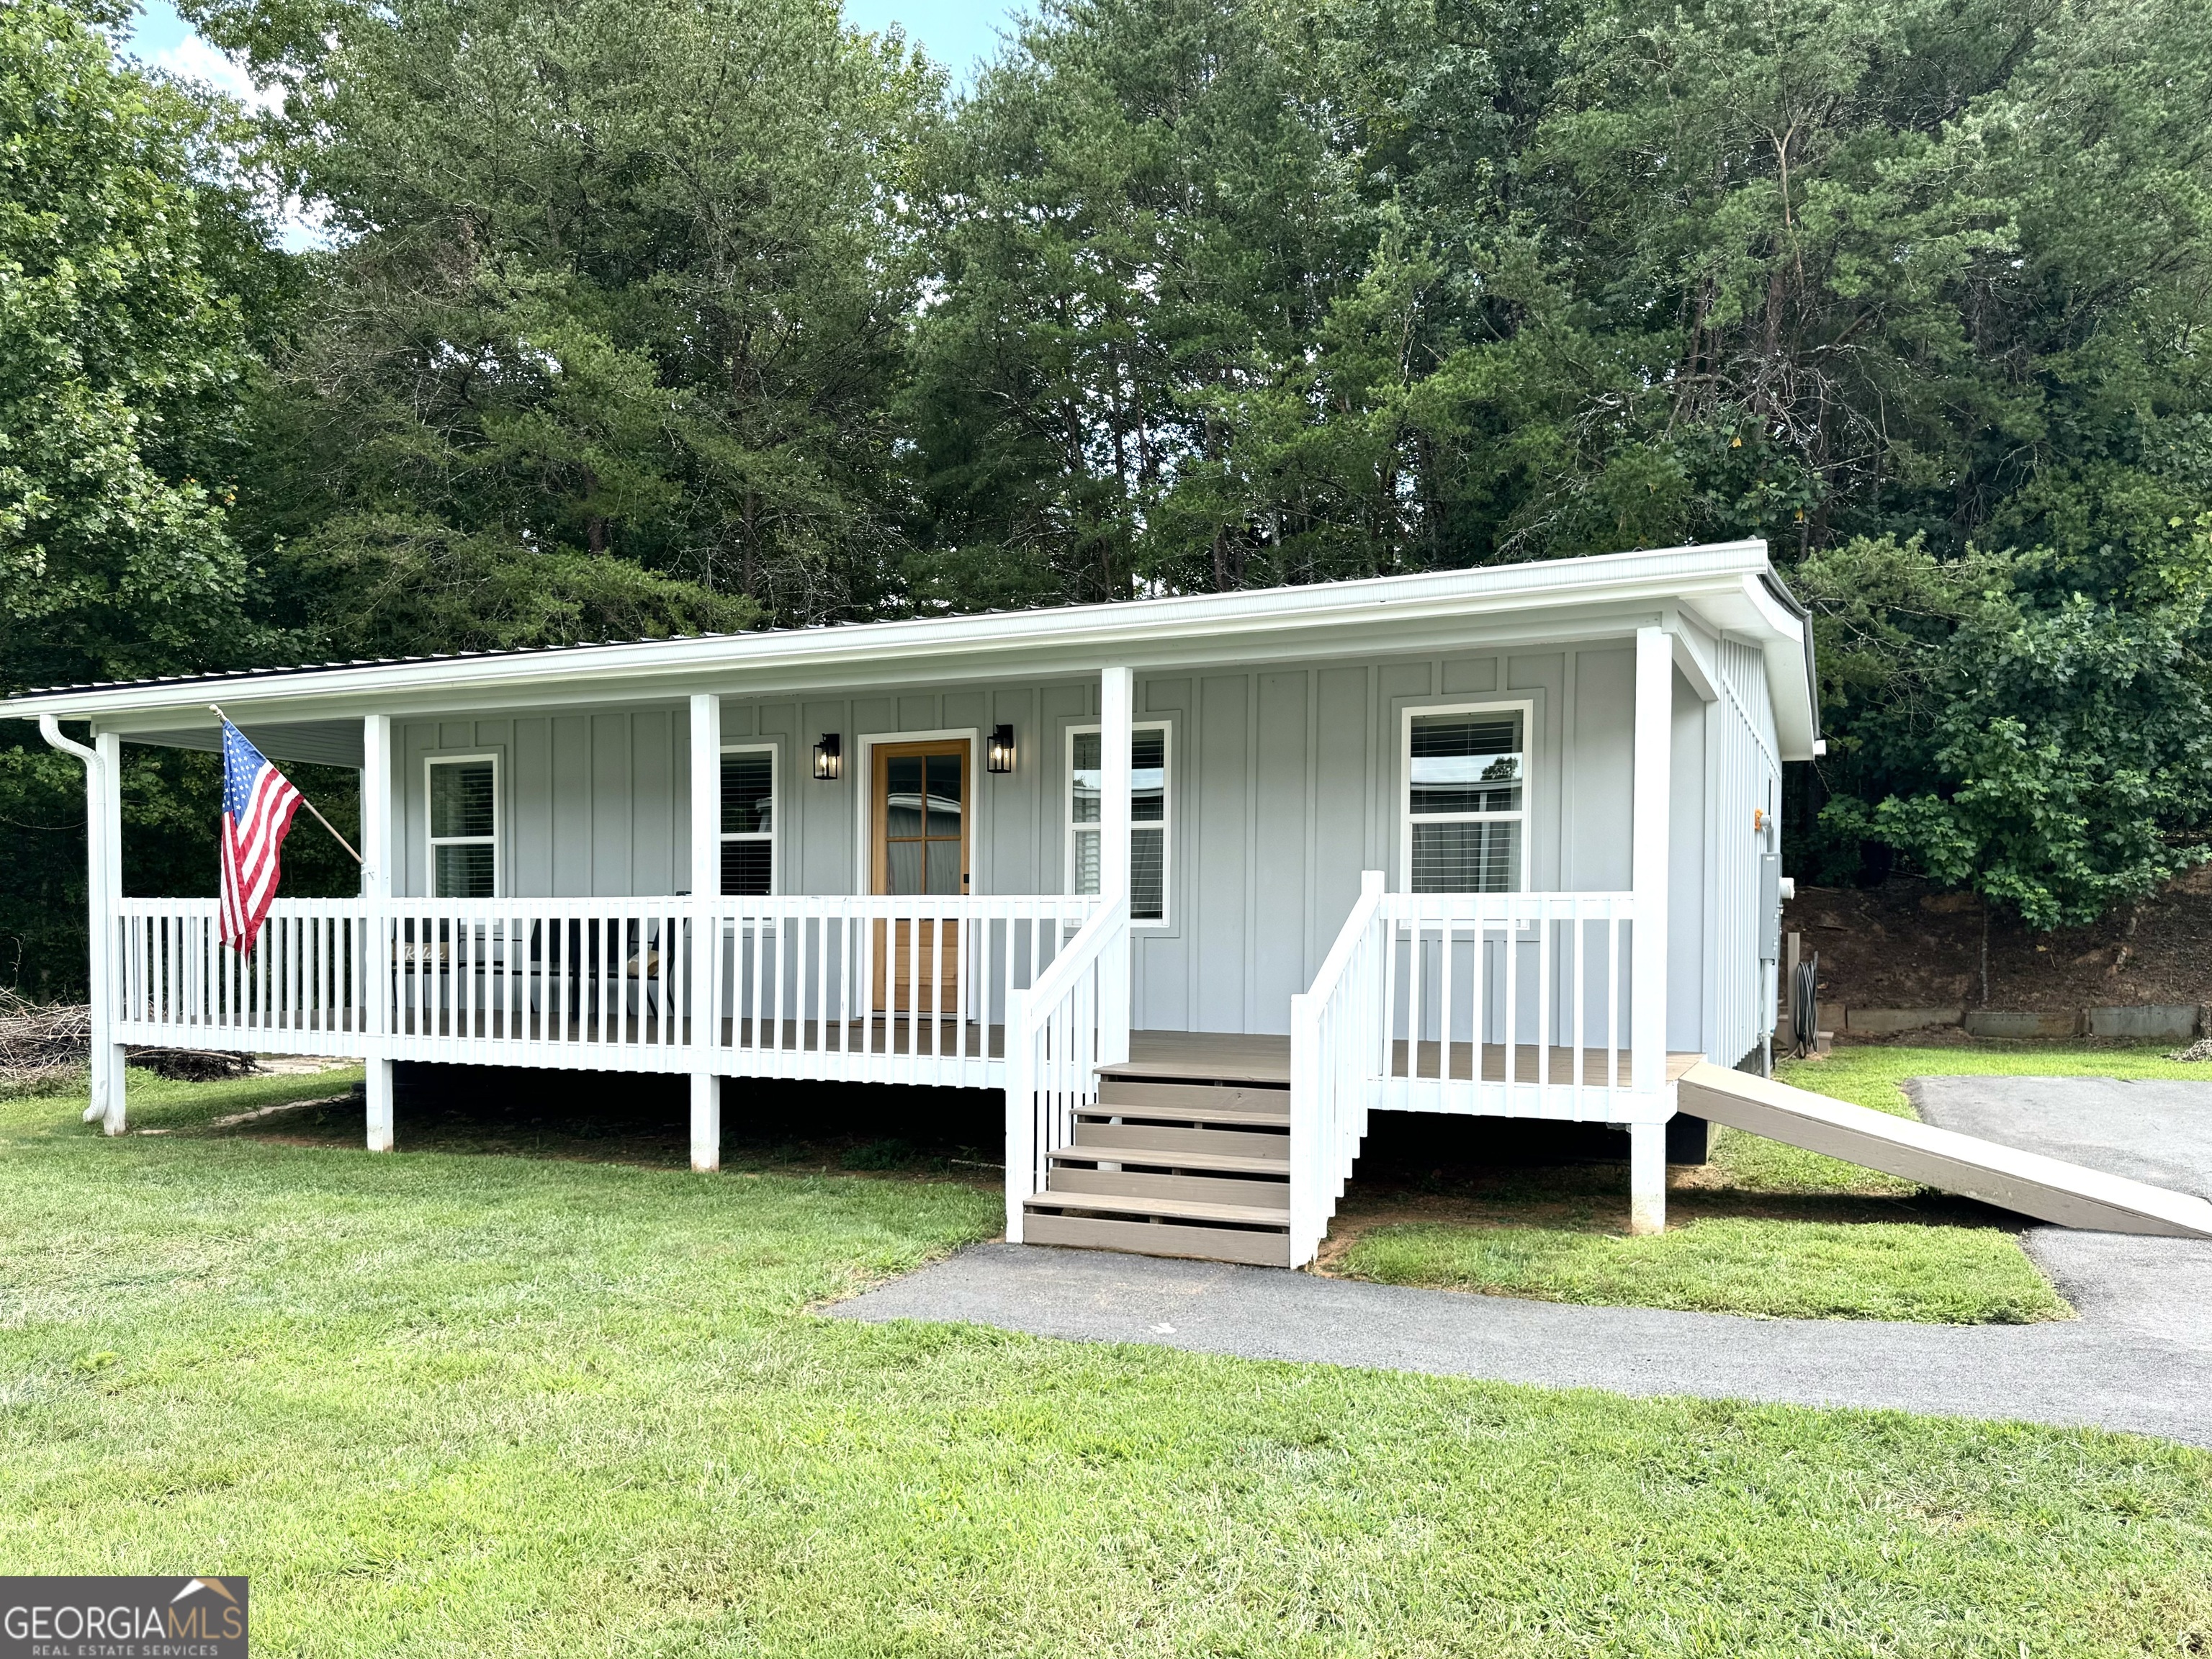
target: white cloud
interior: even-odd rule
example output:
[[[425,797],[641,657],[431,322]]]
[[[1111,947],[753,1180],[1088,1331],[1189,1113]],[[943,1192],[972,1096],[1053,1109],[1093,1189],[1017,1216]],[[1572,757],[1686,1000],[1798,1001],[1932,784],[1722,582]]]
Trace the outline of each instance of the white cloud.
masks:
[[[151,55],[150,66],[175,76],[199,82],[259,112],[281,108],[285,91],[281,85],[258,88],[240,62],[215,48],[196,33],[188,34],[173,45]]]

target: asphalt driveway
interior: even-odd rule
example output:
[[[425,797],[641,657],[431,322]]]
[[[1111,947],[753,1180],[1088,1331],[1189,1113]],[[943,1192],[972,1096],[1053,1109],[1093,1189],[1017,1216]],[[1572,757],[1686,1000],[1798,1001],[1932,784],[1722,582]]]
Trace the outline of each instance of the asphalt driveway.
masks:
[[[1654,1310],[1577,1306],[1344,1281],[1272,1269],[999,1243],[979,1246],[837,1306],[834,1317],[963,1321],[1066,1340],[1140,1342],[1246,1358],[1370,1366],[1647,1395],[1680,1394],[1819,1406],[1869,1407],[2133,1430],[2212,1447],[2212,1243],[2076,1231],[2038,1225],[2025,1229],[2025,1245],[2079,1311],[2078,1320],[2023,1326],[1954,1327],[1870,1322],[1764,1320]],[[2212,1198],[2212,1083],[2124,1083],[2107,1079],[1918,1079],[1907,1087],[1930,1122]]]

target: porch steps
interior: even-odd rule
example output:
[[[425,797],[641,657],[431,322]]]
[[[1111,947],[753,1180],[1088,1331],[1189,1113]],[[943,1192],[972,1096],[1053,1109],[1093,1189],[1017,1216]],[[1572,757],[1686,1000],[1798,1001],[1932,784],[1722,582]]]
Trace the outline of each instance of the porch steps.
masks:
[[[1289,1261],[1289,1093],[1287,1085],[1238,1055],[1212,1077],[1193,1054],[1171,1068],[1156,1062],[1100,1068],[1100,1100],[1078,1114],[1072,1139],[1051,1151],[1047,1191],[1027,1201],[1024,1231],[1030,1243],[1285,1267]]]

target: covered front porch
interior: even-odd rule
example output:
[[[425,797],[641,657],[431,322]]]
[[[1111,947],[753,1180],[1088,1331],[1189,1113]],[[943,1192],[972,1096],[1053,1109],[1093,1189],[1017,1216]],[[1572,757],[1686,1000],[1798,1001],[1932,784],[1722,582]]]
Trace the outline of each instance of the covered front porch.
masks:
[[[121,1130],[125,1044],[356,1056],[368,1066],[368,1145],[396,1146],[392,1067],[410,1061],[686,1076],[693,1164],[717,1168],[726,1082],[763,1079],[993,1089],[1006,1097],[1006,1231],[1018,1241],[1079,1191],[1149,1226],[1209,1223],[1188,1205],[1267,1212],[1290,1266],[1312,1258],[1376,1109],[1609,1123],[1629,1131],[1636,1225],[1659,1226],[1674,1052],[1733,1062],[1759,1042],[1764,1000],[1752,873],[1775,830],[1766,659],[1668,597],[1702,582],[1715,616],[1759,623],[1763,554],[1736,548],[1586,562],[1554,578],[1483,571],[1055,612],[301,671],[223,686],[226,707],[271,757],[360,766],[362,890],[343,899],[277,899],[250,954],[220,944],[216,901],[123,894],[118,781],[122,743],[210,744],[210,688],[164,684],[52,694],[36,712],[52,740],[86,758],[91,806],[94,1112]],[[1213,1134],[1259,1133],[1245,1110],[1282,1118],[1281,1169],[1243,1168]],[[1140,1159],[1083,1153],[1118,1125],[1109,1087],[1144,1092]],[[90,746],[62,734],[58,716],[93,720]]]

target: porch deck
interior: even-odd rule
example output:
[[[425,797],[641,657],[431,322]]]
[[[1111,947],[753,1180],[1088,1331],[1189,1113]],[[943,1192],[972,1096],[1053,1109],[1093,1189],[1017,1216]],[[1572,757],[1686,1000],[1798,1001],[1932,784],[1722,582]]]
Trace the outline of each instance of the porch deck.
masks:
[[[1288,1086],[1291,1080],[1291,1042],[1288,1036],[1149,1030],[1131,1031],[1129,1061],[1100,1068],[1103,1076],[1135,1079],[1209,1079],[1214,1081]],[[1512,1049],[1515,1083],[1574,1082],[1574,1051],[1571,1047],[1515,1044]],[[1461,1042],[1449,1044],[1449,1081],[1474,1081],[1474,1044]],[[1414,1077],[1433,1080],[1440,1078],[1441,1043],[1428,1040],[1416,1045]],[[1498,1083],[1506,1081],[1506,1044],[1481,1044],[1482,1081]],[[1607,1051],[1584,1048],[1581,1082],[1587,1088],[1607,1085]],[[1705,1057],[1698,1053],[1669,1053],[1666,1058],[1665,1081],[1672,1084]],[[1391,1077],[1406,1079],[1408,1045],[1402,1038],[1394,1042]],[[1618,1087],[1630,1085],[1630,1054],[1626,1048],[1616,1051]]]

